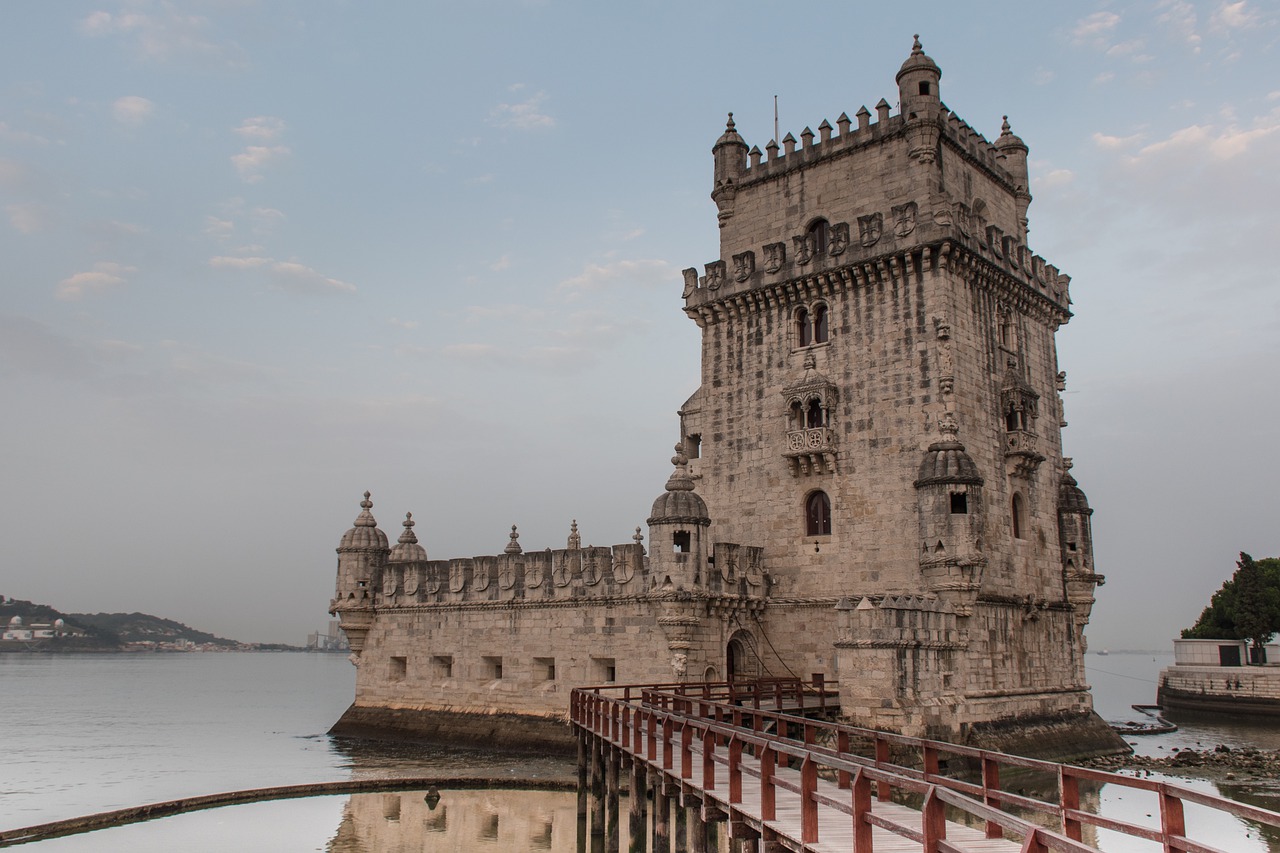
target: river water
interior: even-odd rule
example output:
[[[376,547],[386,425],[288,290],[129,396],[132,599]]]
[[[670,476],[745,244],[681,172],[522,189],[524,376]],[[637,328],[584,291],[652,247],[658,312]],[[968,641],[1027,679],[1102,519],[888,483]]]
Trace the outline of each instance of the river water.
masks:
[[[510,779],[573,780],[572,762],[544,756],[511,756],[467,749],[371,746],[330,740],[325,732],[352,701],[355,669],[340,654],[213,654],[73,655],[2,654],[0,663],[0,830],[164,800],[238,789],[398,775],[484,775]],[[428,808],[421,794],[375,794],[321,797],[222,808],[30,845],[37,852],[185,850],[340,851],[395,849],[434,850],[573,850],[574,795],[543,792],[451,792],[440,808]],[[1088,670],[1099,712],[1109,720],[1135,719],[1130,704],[1154,702],[1158,670],[1172,662],[1171,654],[1089,655]],[[1180,719],[1181,731],[1168,735],[1129,739],[1140,753],[1158,755],[1186,746],[1251,745],[1280,749],[1280,727]],[[1232,819],[1213,826],[1214,842],[1239,853],[1272,850],[1255,829]],[[1123,814],[1143,808],[1103,789],[1099,798],[1104,812]],[[1277,809],[1275,792],[1256,787],[1224,792]],[[1127,853],[1155,848],[1103,835],[1102,846],[1109,853]],[[1217,790],[1209,782],[1195,782],[1203,791]]]

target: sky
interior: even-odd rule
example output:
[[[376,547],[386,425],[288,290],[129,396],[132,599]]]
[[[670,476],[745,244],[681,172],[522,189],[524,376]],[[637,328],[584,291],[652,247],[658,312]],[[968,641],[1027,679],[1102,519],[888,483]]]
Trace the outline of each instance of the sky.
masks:
[[[682,312],[680,270],[717,259],[711,149],[730,111],[749,146],[771,139],[775,95],[783,135],[893,96],[915,32],[942,69],[942,101],[991,140],[1005,115],[1031,149],[1030,247],[1071,275],[1075,317],[1058,332],[1059,360],[1067,375],[1065,449],[1093,508],[1096,568],[1106,576],[1089,631],[1092,647],[1164,649],[1233,570],[1237,552],[1279,556],[1280,289],[1270,251],[1280,245],[1280,5],[1271,1],[805,3],[391,2],[208,0],[11,0],[0,5],[0,555],[0,593],[72,611],[147,611],[239,640],[299,643],[326,624],[339,540],[370,489],[378,522],[394,541],[408,510],[432,559],[500,552],[514,523],[527,550],[562,546],[575,518],[588,545],[627,543],[667,479],[679,408],[699,382],[699,330]]]

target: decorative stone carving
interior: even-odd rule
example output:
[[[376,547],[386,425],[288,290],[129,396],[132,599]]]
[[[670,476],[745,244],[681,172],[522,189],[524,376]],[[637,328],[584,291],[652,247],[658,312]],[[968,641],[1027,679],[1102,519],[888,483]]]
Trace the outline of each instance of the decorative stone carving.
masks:
[[[498,577],[499,587],[503,590],[509,590],[513,588],[515,584],[518,572],[523,568],[523,564],[514,560],[505,560],[499,572]]]
[[[777,273],[786,261],[786,248],[784,243],[779,242],[777,243],[768,244],[763,247],[765,255],[764,268],[769,273]]]
[[[612,574],[615,582],[619,584],[626,584],[634,577],[635,568],[631,552],[623,546],[615,547],[613,553]]]
[[[418,567],[410,567],[405,569],[404,588],[404,593],[409,596],[416,595],[420,587],[420,573]]]
[[[481,592],[487,591],[491,583],[492,578],[491,573],[491,567],[487,560],[479,560],[475,562],[472,578],[472,588],[474,591]]]
[[[554,583],[558,587],[565,587],[571,583],[579,556],[579,551],[565,551],[554,566],[552,574]]]
[[[726,281],[726,264],[722,259],[705,265],[706,276],[705,277],[706,287],[710,290],[714,291],[719,289]]]
[[[755,253],[752,251],[747,251],[733,256],[734,272],[734,277],[737,282],[744,282],[755,272]]]
[[[883,215],[878,212],[858,217],[858,221],[860,233],[860,242],[863,247],[871,247],[881,238],[883,227]]]
[[[588,549],[584,554],[582,565],[582,576],[585,584],[592,586],[598,584],[601,579],[601,573],[597,554],[592,549]]]
[[[846,251],[850,237],[850,227],[847,222],[832,225],[829,232],[829,251],[832,256],[838,256],[842,254]]]
[[[796,263],[802,266],[806,265],[812,261],[814,253],[814,239],[812,235],[806,234],[793,237],[792,240],[795,251],[795,257]]]
[[[696,268],[692,268],[683,269],[684,286],[682,298],[687,299],[695,292],[698,286],[698,276]]]
[[[897,237],[904,238],[911,234],[916,229],[918,206],[916,202],[912,201],[901,205],[894,206],[891,211],[892,218],[894,222],[894,232]]]

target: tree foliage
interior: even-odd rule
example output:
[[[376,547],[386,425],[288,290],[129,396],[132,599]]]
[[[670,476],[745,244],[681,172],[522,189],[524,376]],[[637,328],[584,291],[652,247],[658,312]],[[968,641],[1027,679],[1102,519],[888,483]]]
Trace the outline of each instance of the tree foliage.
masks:
[[[1195,624],[1182,632],[1182,637],[1189,639],[1227,639],[1248,640],[1257,648],[1267,643],[1274,634],[1280,631],[1280,558],[1266,558],[1255,560],[1241,551],[1236,571],[1213,596]]]

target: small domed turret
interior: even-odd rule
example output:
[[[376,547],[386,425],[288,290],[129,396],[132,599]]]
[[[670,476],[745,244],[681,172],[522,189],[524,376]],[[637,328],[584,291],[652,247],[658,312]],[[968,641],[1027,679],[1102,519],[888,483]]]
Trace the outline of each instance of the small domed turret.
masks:
[[[939,426],[943,440],[931,444],[925,454],[920,466],[915,484],[916,488],[936,484],[970,484],[979,486],[983,485],[983,479],[979,474],[975,464],[958,438],[958,428],[954,420],[948,415]]]
[[[388,561],[396,563],[426,561],[428,557],[424,547],[420,545],[413,529],[415,525],[411,512],[407,512],[403,524],[404,530],[397,543],[391,550]]]
[[[676,445],[676,452],[672,459],[672,464],[676,466],[666,485],[666,491],[654,501],[648,523],[652,525],[657,522],[709,523],[708,509],[704,501],[694,490],[694,485],[687,469],[687,458],[684,454],[682,445]]]
[[[938,65],[924,52],[918,35],[916,35],[911,53],[896,75],[896,81],[899,86],[900,109],[903,116],[909,119],[915,117],[912,113],[917,113],[924,117],[925,108],[940,105],[940,83],[941,71]]]
[[[365,491],[363,500],[360,505],[362,509],[354,523],[353,527],[344,534],[340,542],[338,551],[388,549],[388,539],[385,533],[377,527],[377,523],[370,511],[373,505],[370,499],[372,493]]]

